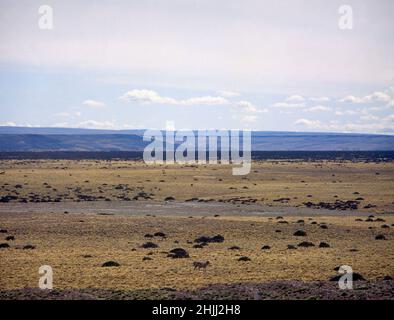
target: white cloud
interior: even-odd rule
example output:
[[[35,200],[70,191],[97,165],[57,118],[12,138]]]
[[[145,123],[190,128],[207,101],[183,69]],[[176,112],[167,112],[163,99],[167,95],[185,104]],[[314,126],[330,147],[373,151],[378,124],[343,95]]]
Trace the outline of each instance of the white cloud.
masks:
[[[391,99],[392,100],[388,101],[388,103],[383,105],[372,107],[369,108],[370,111],[382,111],[387,110],[393,107],[394,107],[394,99]]]
[[[240,108],[243,111],[253,113],[263,113],[268,112],[268,109],[260,109],[258,108],[250,102],[248,101],[239,101],[236,105],[236,107]]]
[[[105,103],[100,101],[94,100],[88,99],[90,100],[85,100],[82,104],[89,107],[96,108],[100,108],[105,107]]]
[[[321,126],[321,122],[318,120],[312,120],[301,118],[303,119],[299,119],[294,122],[295,125],[302,125],[311,128],[319,128]]]
[[[65,128],[69,127],[69,124],[66,122],[62,122],[60,123],[56,123],[52,125],[51,126],[51,127],[60,128]]]
[[[282,108],[301,108],[305,107],[305,104],[303,103],[290,103],[284,102],[281,102],[273,104],[273,107]]]
[[[389,106],[385,106],[387,107],[372,107],[368,109],[370,112],[382,111],[387,109]]]
[[[388,102],[392,99],[391,98],[387,93],[378,91],[376,92],[375,92],[370,95],[365,96],[363,99],[368,102],[376,101],[383,102]]]
[[[364,115],[360,117],[360,120],[367,122],[377,121],[380,120],[380,117],[374,115],[368,114],[366,115]]]
[[[94,120],[86,120],[88,121],[84,121],[77,124],[77,127],[84,128],[104,129],[114,129],[115,127],[115,123],[110,121],[104,121],[102,122]]]
[[[324,106],[320,105],[316,105],[318,106],[311,107],[303,110],[306,112],[327,112],[333,110],[329,107]]]
[[[13,127],[18,125],[14,122],[10,121],[2,123],[1,122],[0,126],[12,126]]]
[[[303,96],[299,95],[294,95],[290,96],[287,98],[286,99],[287,102],[301,102],[305,101],[305,98]]]
[[[156,92],[152,90],[148,90],[144,89],[140,90],[139,89],[135,89],[125,93],[125,94],[120,97],[120,99],[128,101],[134,101],[143,104],[152,104],[150,103],[173,105],[220,105],[227,104],[230,102],[223,97],[217,96],[211,96],[193,97],[183,100],[178,100],[174,98],[161,96]]]
[[[33,124],[35,125],[28,123],[18,123],[11,121],[6,121],[8,122],[1,123],[0,126],[4,126],[17,127],[41,127],[41,125]]]
[[[356,115],[360,113],[360,111],[358,110],[344,110],[346,111],[340,110],[336,110],[335,113],[335,115],[339,116],[348,115]]]
[[[326,124],[325,124],[318,120],[298,119],[294,124],[306,127],[310,129],[315,129],[328,131],[345,132],[369,132],[373,133],[394,132],[394,114],[383,119],[376,118],[376,117],[365,119],[369,123],[349,123],[339,124],[338,122],[332,121]],[[373,123],[373,120],[378,121]]]
[[[152,103],[165,104],[176,104],[177,102],[175,99],[166,97],[162,97],[156,92],[152,90],[148,90],[144,89],[140,90],[139,89],[135,89],[125,93],[124,95],[120,97],[120,99],[128,101],[135,101],[144,104]]]
[[[394,125],[389,124],[380,122],[378,123],[367,123],[363,124],[357,123],[348,123],[343,126],[342,127],[342,131],[349,132],[392,132],[394,129]]]
[[[389,102],[391,99],[390,95],[384,92],[380,91],[376,91],[369,95],[367,95],[363,97],[358,97],[351,95],[347,96],[340,100],[340,102],[354,103],[357,104],[375,102]]]
[[[348,96],[347,96],[341,99],[340,102],[354,103],[358,104],[359,103],[364,103],[363,99],[361,98],[350,95]]]
[[[313,97],[307,98],[311,101],[316,102],[327,102],[331,100],[327,97],[323,96],[321,97]]]
[[[176,104],[185,105],[219,105],[228,104],[229,102],[228,100],[222,97],[216,96],[205,96],[201,97],[193,97],[185,100],[181,100]]]

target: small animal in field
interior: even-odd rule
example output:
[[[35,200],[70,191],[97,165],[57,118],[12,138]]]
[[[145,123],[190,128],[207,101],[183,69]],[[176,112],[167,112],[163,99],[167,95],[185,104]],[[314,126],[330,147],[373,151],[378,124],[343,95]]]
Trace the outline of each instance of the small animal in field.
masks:
[[[195,261],[194,263],[193,261],[194,270],[197,269],[202,269],[206,270],[206,267],[211,263],[208,261]]]

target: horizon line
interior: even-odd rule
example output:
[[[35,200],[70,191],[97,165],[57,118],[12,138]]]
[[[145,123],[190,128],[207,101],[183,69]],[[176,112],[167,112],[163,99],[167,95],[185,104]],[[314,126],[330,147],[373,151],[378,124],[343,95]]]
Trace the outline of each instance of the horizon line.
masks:
[[[135,131],[157,130],[160,131],[175,131],[173,132],[182,131],[202,131],[225,130],[230,131],[234,130],[255,132],[272,133],[286,133],[309,134],[329,134],[352,135],[380,135],[389,136],[394,135],[394,132],[348,132],[326,131],[297,131],[275,130],[266,130],[238,129],[218,128],[214,129],[212,128],[196,129],[182,128],[178,129],[152,128],[129,128],[125,129],[109,128],[97,128],[75,127],[64,127],[42,126],[14,126],[0,125],[0,129],[26,129],[37,130],[41,129],[50,130],[75,130],[98,131],[107,131],[109,132],[114,131],[118,132]],[[8,133],[0,132],[0,134],[6,134]]]

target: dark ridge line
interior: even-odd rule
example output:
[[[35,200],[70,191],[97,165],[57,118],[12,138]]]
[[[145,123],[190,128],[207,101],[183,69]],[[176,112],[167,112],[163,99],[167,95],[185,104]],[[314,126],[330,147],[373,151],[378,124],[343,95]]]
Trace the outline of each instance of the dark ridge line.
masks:
[[[394,161],[394,151],[329,151],[299,151],[293,150],[291,151],[252,151],[252,159],[255,160],[346,160],[369,161]],[[48,159],[53,160],[82,160],[86,159],[99,160],[111,160],[115,159],[126,160],[143,160],[143,151],[27,151],[25,152],[0,152],[0,160],[44,160]],[[220,161],[220,152],[217,157]]]

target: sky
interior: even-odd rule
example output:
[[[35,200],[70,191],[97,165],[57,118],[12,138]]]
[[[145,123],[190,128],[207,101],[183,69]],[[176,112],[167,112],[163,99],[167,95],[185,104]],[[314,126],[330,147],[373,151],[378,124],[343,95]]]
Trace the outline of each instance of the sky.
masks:
[[[229,0],[156,0],[136,1],[106,0],[74,1],[0,0],[0,125],[19,126],[67,127],[111,129],[247,129],[267,131],[394,133],[394,0],[348,0],[344,1],[304,0],[239,1]],[[52,9],[52,28],[42,29],[42,17],[49,11],[38,11],[44,3]],[[344,4],[351,7],[351,17],[340,9]]]

